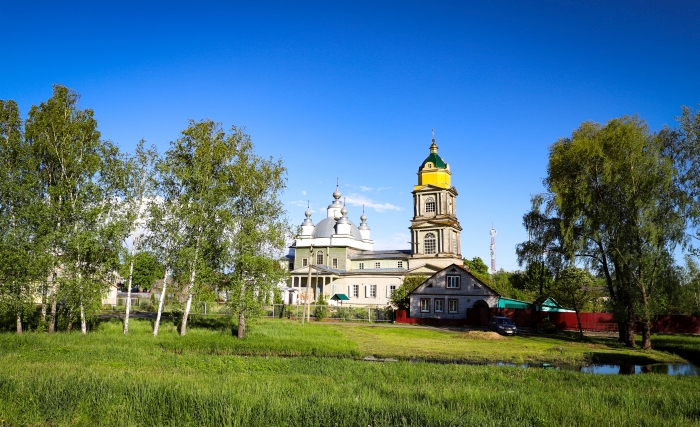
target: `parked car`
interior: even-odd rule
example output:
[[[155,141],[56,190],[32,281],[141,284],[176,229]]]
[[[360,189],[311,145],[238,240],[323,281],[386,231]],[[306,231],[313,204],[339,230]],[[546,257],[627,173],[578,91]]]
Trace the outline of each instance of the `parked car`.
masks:
[[[489,322],[489,331],[494,331],[500,334],[505,335],[517,335],[517,328],[511,319],[506,317],[498,316],[496,317],[492,317]]]

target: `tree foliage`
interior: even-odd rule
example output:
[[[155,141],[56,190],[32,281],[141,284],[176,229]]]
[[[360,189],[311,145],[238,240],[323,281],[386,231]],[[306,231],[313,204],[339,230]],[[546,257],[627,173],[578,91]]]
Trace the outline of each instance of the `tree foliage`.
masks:
[[[523,218],[531,239],[517,246],[519,262],[542,262],[555,274],[578,260],[582,260],[604,279],[620,326],[620,339],[634,347],[634,324],[638,315],[643,321],[643,347],[650,348],[650,323],[655,311],[654,302],[659,290],[658,284],[665,264],[676,247],[687,242],[686,227],[697,216],[696,191],[688,182],[694,182],[698,159],[683,150],[689,139],[679,131],[667,128],[653,133],[644,121],[635,116],[626,116],[603,124],[585,122],[568,138],[563,138],[551,145],[547,177],[544,182],[547,192],[532,198],[532,209]]]
[[[428,277],[421,275],[416,276],[408,275],[404,277],[401,285],[392,293],[390,301],[392,306],[397,309],[404,310],[410,309],[410,301],[409,294],[424,282]]]
[[[593,290],[595,283],[593,276],[586,270],[571,266],[567,266],[559,272],[551,290],[553,296],[558,302],[566,307],[573,309],[576,313],[579,328],[580,338],[584,338],[582,325],[580,318],[580,313],[584,307],[591,301],[595,294]]]

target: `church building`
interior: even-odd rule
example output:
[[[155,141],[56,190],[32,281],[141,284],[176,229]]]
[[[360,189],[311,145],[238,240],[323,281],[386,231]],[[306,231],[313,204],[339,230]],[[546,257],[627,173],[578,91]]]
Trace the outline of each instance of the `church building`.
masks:
[[[450,265],[463,263],[460,248],[460,227],[456,212],[457,190],[451,186],[451,173],[449,165],[438,154],[438,147],[433,136],[430,153],[418,168],[418,181],[412,192],[414,204],[413,217],[410,224],[411,246],[409,250],[387,250],[375,251],[366,214],[362,211],[359,227],[348,218],[348,211],[341,201],[342,196],[337,187],[333,195],[333,200],[326,210],[326,216],[315,224],[310,210],[306,211],[300,234],[296,238],[287,257],[290,264],[292,293],[298,295],[303,303],[311,266],[311,297],[316,301],[321,293],[327,299],[336,294],[344,294],[349,298],[343,305],[370,306],[388,306],[391,293],[400,286],[405,275],[419,275],[430,276]]]

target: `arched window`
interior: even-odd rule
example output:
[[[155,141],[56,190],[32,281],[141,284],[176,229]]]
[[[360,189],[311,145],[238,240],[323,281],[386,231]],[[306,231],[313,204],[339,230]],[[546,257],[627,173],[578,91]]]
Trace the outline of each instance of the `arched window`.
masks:
[[[432,233],[427,233],[424,238],[424,253],[427,254],[432,254],[436,253],[436,238],[434,234]]]
[[[426,199],[425,206],[425,211],[426,213],[431,212],[435,212],[435,200],[433,197],[429,197]]]
[[[316,264],[319,265],[323,265],[324,263],[324,256],[323,251],[319,250],[317,253],[316,258]]]

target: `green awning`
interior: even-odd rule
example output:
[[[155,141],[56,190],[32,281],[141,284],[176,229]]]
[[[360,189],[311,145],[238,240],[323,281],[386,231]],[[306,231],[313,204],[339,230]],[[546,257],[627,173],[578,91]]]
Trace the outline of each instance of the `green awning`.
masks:
[[[331,298],[331,300],[340,301],[342,301],[349,300],[349,296],[348,298],[345,294],[334,294]]]

